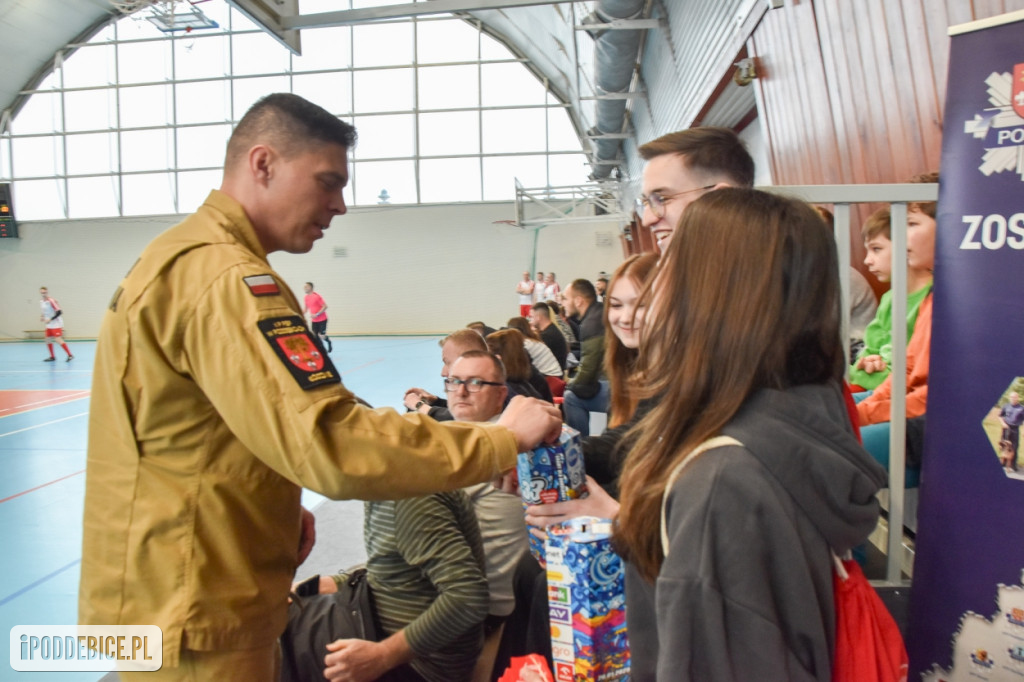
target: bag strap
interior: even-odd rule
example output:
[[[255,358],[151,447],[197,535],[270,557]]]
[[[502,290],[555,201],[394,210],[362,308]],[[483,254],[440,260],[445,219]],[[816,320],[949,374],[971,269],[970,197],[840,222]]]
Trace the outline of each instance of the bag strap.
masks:
[[[830,553],[833,561],[836,574],[838,578],[844,582],[850,577],[843,563],[843,560],[836,554],[834,550],[830,549]]]
[[[719,435],[706,440],[693,449],[669,474],[662,497],[660,524],[661,539],[663,554],[667,557],[669,553],[669,540],[667,532],[666,510],[668,497],[674,484],[686,466],[698,456],[710,450],[727,446],[742,446],[741,442],[729,436]]]

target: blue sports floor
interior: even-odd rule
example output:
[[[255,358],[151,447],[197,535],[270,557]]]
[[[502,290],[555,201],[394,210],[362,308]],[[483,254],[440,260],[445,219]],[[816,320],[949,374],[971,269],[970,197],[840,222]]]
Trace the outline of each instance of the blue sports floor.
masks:
[[[89,398],[95,342],[70,342],[75,359],[67,363],[58,347],[56,363],[41,362],[47,354],[42,342],[0,344],[0,466],[4,473],[0,480],[0,634],[5,655],[0,662],[0,681],[96,682],[104,673],[19,673],[10,668],[10,629],[17,625],[64,625],[76,623]],[[375,407],[390,406],[400,409],[405,389],[415,385],[441,395],[439,337],[362,337],[334,339],[331,356],[347,387]],[[306,490],[303,503],[312,510],[325,499]]]

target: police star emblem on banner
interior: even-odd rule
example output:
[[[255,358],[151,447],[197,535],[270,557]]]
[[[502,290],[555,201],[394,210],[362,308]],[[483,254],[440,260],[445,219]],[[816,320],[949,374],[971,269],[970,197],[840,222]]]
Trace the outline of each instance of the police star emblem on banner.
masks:
[[[1012,72],[992,72],[985,81],[990,106],[964,123],[964,133],[985,142],[985,150],[979,170],[986,176],[1007,171],[1016,172],[1024,182],[1024,63],[1014,65]]]

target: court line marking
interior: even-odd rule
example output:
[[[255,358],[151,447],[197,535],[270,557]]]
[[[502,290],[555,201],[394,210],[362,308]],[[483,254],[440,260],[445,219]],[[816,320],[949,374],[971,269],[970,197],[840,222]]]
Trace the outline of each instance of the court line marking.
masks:
[[[7,497],[0,499],[0,504],[45,487],[83,473],[86,471],[83,469],[39,485]]]
[[[0,408],[0,417],[9,416],[2,413],[9,412],[13,415],[31,411],[59,404],[69,403],[90,397],[90,390],[81,390],[75,392],[29,403],[18,406],[7,408]],[[40,392],[42,391],[16,390],[12,390],[8,391],[0,391],[0,393],[11,392]]]
[[[352,373],[359,370],[384,361],[385,358],[381,357],[367,362],[352,368],[347,369],[340,372],[342,376]]]
[[[88,412],[84,412],[53,420],[16,430],[3,433],[0,433],[0,438],[20,433],[34,429],[65,421],[71,419],[88,415]]]
[[[0,375],[13,374],[45,374],[51,376],[56,375],[52,368],[49,370],[0,370]],[[80,370],[65,368],[60,370],[60,374],[81,373],[88,374],[93,370]]]
[[[80,558],[58,569],[28,585],[14,592],[0,600],[0,606],[4,605],[54,577],[82,562]]]

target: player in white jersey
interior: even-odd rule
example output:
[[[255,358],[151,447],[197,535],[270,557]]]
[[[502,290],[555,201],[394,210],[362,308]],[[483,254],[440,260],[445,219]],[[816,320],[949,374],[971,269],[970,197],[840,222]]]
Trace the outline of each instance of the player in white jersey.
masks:
[[[46,340],[49,357],[44,359],[44,362],[55,362],[53,343],[59,343],[67,355],[66,361],[71,361],[74,357],[63,338],[63,332],[64,324],[61,309],[57,301],[48,295],[47,287],[40,287],[41,299],[41,321],[45,323],[45,330]]]

